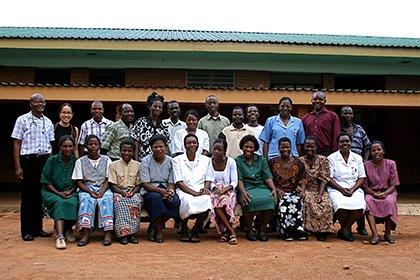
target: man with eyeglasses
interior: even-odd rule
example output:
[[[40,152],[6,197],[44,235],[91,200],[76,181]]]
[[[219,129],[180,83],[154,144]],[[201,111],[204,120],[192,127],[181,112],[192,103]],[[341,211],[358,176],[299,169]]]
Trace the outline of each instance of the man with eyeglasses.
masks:
[[[46,104],[44,97],[40,93],[35,93],[30,98],[30,107],[31,111],[17,118],[11,137],[13,138],[13,153],[15,168],[15,176],[17,180],[21,185],[21,206],[20,210],[21,234],[23,241],[32,241],[36,237],[49,237],[52,233],[46,233],[43,229],[43,218],[40,177],[44,164],[50,155],[52,150],[51,141],[54,141],[54,128],[50,119],[43,115]]]

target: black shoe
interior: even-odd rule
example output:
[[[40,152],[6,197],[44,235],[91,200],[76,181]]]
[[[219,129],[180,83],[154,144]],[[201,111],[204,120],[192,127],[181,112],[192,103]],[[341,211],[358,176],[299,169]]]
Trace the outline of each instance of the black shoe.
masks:
[[[294,236],[289,232],[288,232],[284,235],[284,239],[286,242],[290,242],[294,240]]]
[[[121,237],[119,241],[121,243],[119,244],[126,245],[130,242],[129,241],[128,238],[125,236],[123,237]]]
[[[128,242],[132,244],[138,244],[139,242],[135,235],[133,234],[128,237]]]
[[[258,239],[254,230],[249,230],[251,231],[248,231],[246,235],[246,239],[248,239],[250,241],[257,241]]]
[[[340,229],[337,233],[338,238],[339,238],[346,241],[351,242],[355,241],[354,240],[354,237],[351,232],[345,231]]]
[[[77,246],[79,247],[83,247],[86,246],[89,242],[89,240],[82,240],[84,239],[80,240],[77,242]]]
[[[37,237],[41,237],[43,238],[50,237],[54,234],[53,233],[49,233],[42,230],[37,234],[36,235]]]
[[[363,236],[367,236],[368,234],[368,232],[366,228],[364,227],[365,228],[361,228],[357,227],[356,229],[358,234]]]
[[[296,239],[301,240],[299,241],[304,241],[308,239],[307,234],[305,231],[301,230],[297,230],[295,234]]]
[[[155,240],[155,233],[154,224],[151,222],[148,227],[147,232],[147,239],[152,242]]]
[[[317,240],[322,242],[325,241],[326,241],[326,234],[321,232],[317,232],[316,234],[315,232],[315,236]]]
[[[22,240],[25,241],[32,241],[34,240],[34,236],[30,234],[26,234],[22,236]]]
[[[159,243],[163,243],[164,241],[162,232],[158,233],[157,233],[155,237],[155,242]]]
[[[258,240],[262,241],[263,242],[267,242],[268,240],[268,238],[266,232],[263,230],[261,230],[258,234]]]

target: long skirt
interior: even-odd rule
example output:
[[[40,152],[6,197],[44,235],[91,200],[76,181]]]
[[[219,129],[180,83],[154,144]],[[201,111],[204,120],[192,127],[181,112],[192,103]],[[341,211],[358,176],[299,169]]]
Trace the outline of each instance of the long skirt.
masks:
[[[211,200],[213,208],[220,208],[224,209],[224,210],[228,216],[229,222],[232,224],[236,223],[235,222],[235,216],[234,211],[236,203],[236,191],[232,190],[222,195],[217,195],[212,193],[211,196]],[[216,225],[217,232],[220,234],[224,233],[226,229],[225,227],[219,220],[215,214],[213,214],[210,221]],[[224,188],[222,187],[224,186],[220,185],[215,186],[219,189]]]
[[[113,194],[111,190],[107,190],[104,194],[102,198],[95,199],[88,193],[80,191],[79,193],[79,207],[77,229],[85,228],[94,229],[94,222],[96,206],[98,206],[98,227],[103,229],[105,231],[113,230]],[[92,186],[88,186],[92,191],[99,192],[100,187],[91,185]]]
[[[307,231],[313,232],[334,233],[333,220],[333,210],[331,201],[327,192],[324,192],[321,198],[321,202],[319,204],[316,200],[318,196],[318,191],[305,190],[304,209],[304,224]]]
[[[56,194],[42,188],[42,194],[43,202],[47,209],[49,216],[53,218],[54,221],[60,220],[75,221],[77,220],[78,208],[79,201],[77,192],[74,192],[70,198],[65,199]]]
[[[291,191],[293,192],[288,192],[283,195],[279,202],[279,213],[280,217],[279,230],[281,234],[292,233],[296,232],[298,230],[304,230],[303,223],[303,205],[302,200],[297,191]]]
[[[131,197],[124,197],[120,194],[115,193],[113,199],[114,197],[114,211],[115,221],[114,230],[117,237],[121,237],[137,233],[139,231],[140,221],[140,214],[142,203],[142,198],[140,194],[136,193]]]
[[[338,209],[351,210],[357,210],[361,209],[365,210],[366,204],[363,190],[359,188],[355,191],[351,197],[344,196],[341,192],[337,190],[330,187],[328,189],[328,193],[332,202],[334,211],[335,213]]]
[[[214,211],[213,210],[211,202],[211,199],[209,195],[194,196],[184,192],[182,190],[178,189],[177,188],[177,193],[179,197],[180,201],[180,205],[179,212],[181,219],[183,220],[194,214],[199,214],[205,212],[208,210]]]
[[[366,194],[365,198],[367,206],[366,207],[366,212],[375,217],[375,223],[383,223],[386,217],[390,216],[393,223],[392,226],[392,230],[395,230],[396,227],[398,210],[397,203],[397,192],[393,192],[388,194],[385,199],[377,199],[370,195]]]
[[[162,217],[179,218],[179,212],[180,200],[177,194],[174,194],[171,200],[163,199],[160,193],[154,192],[148,192],[143,194],[144,206],[148,213],[148,215],[151,221],[155,221],[157,217]]]

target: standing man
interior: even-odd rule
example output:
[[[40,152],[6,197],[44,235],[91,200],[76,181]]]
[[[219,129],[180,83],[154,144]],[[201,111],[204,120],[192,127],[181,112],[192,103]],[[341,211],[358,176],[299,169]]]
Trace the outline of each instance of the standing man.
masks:
[[[104,110],[103,104],[100,100],[95,100],[91,105],[91,111],[92,119],[85,121],[82,125],[80,131],[80,135],[78,141],[78,145],[79,155],[83,157],[85,150],[84,146],[86,137],[92,134],[98,136],[101,140],[103,134],[108,126],[113,123],[112,121],[107,119],[103,116]]]
[[[227,146],[226,155],[234,159],[238,156],[242,154],[242,150],[240,148],[239,144],[242,138],[246,135],[254,135],[251,129],[243,123],[244,119],[243,109],[238,106],[233,109],[232,114],[232,120],[233,120],[232,124],[224,128],[223,129],[221,134],[219,138],[224,138],[228,144]]]
[[[185,129],[187,126],[185,122],[180,120],[179,118],[180,112],[180,108],[179,103],[175,100],[173,100],[168,103],[168,113],[170,117],[167,119],[163,119],[163,123],[168,125],[169,129],[170,142],[173,143],[173,138],[176,132],[177,131],[181,129]]]
[[[248,121],[247,125],[250,130],[252,130],[254,135],[257,139],[260,147],[259,150],[255,152],[260,155],[263,155],[263,144],[264,144],[259,137],[261,134],[263,130],[264,126],[263,126],[258,123],[259,115],[259,110],[257,106],[255,105],[249,105],[246,109],[246,117]]]
[[[23,241],[32,241],[36,237],[48,237],[52,235],[43,231],[43,219],[41,189],[40,176],[45,163],[52,151],[51,141],[54,141],[54,128],[50,119],[43,115],[46,104],[44,97],[40,93],[35,93],[30,98],[30,107],[31,111],[17,118],[11,137],[13,138],[13,153],[15,168],[15,174],[17,181],[21,183],[21,206],[20,210],[21,234]]]
[[[206,99],[205,104],[208,114],[200,119],[198,123],[198,128],[204,130],[208,133],[209,137],[210,150],[212,149],[214,141],[216,140],[224,128],[230,125],[229,119],[221,115],[218,111],[219,105],[217,97],[214,95],[209,95]]]
[[[298,118],[291,116],[293,102],[290,97],[282,97],[279,101],[279,114],[268,118],[266,122],[263,130],[259,138],[264,142],[263,147],[263,156],[269,159],[279,156],[279,151],[278,149],[279,145],[278,141],[283,137],[289,138],[291,142],[291,153],[293,157],[298,157],[301,152],[303,144],[305,140],[305,133],[302,121]]]
[[[318,148],[317,153],[322,155],[327,156],[334,152],[338,150],[338,141],[337,139],[340,133],[340,123],[338,115],[334,112],[326,109],[325,107],[326,99],[326,95],[323,91],[318,91],[313,94],[311,101],[313,107],[313,111],[305,115],[302,119],[305,129],[306,135],[312,135],[316,137],[318,141]]]
[[[365,160],[367,160],[369,156],[369,148],[371,143],[364,129],[360,125],[353,123],[353,109],[349,106],[343,106],[340,111],[341,123],[341,133],[345,133],[351,136],[352,140],[350,150],[355,153],[359,155]],[[369,235],[366,229],[365,220],[365,215],[363,214],[357,221],[357,232],[361,235]]]
[[[126,103],[121,106],[121,119],[112,124],[107,127],[104,133],[102,140],[102,149],[106,150],[107,155],[111,158],[112,161],[118,160],[120,157],[120,144],[125,137],[131,137],[132,124],[134,120],[134,113],[133,108],[130,104]]]

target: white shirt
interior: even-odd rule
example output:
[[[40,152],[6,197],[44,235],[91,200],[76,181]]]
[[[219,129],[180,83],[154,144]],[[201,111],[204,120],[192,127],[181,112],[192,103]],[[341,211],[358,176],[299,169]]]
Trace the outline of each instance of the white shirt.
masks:
[[[80,158],[76,160],[72,175],[72,180],[83,180],[83,174],[82,167],[81,158]],[[96,168],[99,163],[100,159],[99,157],[97,160],[95,160],[88,158],[89,162],[91,163],[94,168]],[[110,165],[112,162],[112,161],[108,156],[107,160],[106,169],[106,174],[108,174],[108,170]]]
[[[184,140],[185,136],[189,133],[185,129],[181,129],[176,132],[171,143],[171,153],[174,154],[182,152],[185,152]],[[197,154],[202,154],[203,150],[209,151],[210,153],[209,141],[209,137],[207,132],[203,130],[199,129],[197,129],[195,134],[198,138],[198,147]]]
[[[166,119],[165,119],[162,121],[163,123],[168,125],[169,129],[169,133],[171,142],[173,141],[173,138],[176,132],[181,129],[185,129],[187,126],[185,122],[180,120],[180,119],[175,123],[172,122],[170,118]]]
[[[197,154],[194,161],[190,162],[185,153],[176,157],[172,159],[173,167],[173,175],[175,183],[181,181],[194,191],[198,191],[204,187],[204,181],[214,181],[210,165],[211,163],[209,157]]]
[[[356,181],[360,178],[366,178],[362,156],[350,151],[347,163],[346,163],[341,154],[340,151],[337,151],[328,156],[329,163],[331,176],[341,187],[346,188],[351,188],[355,185]]]

